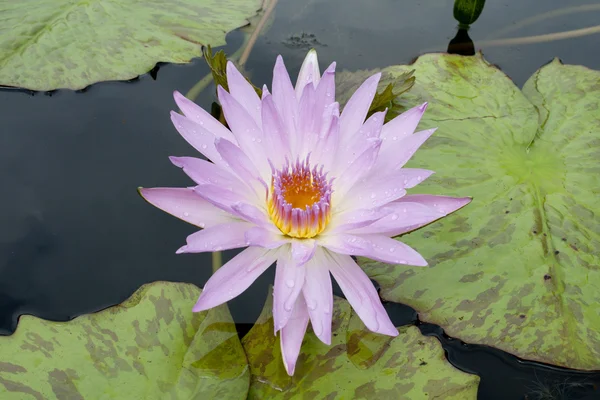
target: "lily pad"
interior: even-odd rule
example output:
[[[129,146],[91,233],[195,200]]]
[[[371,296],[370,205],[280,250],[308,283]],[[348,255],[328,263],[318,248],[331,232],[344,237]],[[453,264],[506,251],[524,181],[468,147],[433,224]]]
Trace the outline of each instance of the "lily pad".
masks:
[[[0,338],[0,398],[8,400],[29,398],[38,400],[65,399],[143,399],[147,400],[184,399],[246,399],[249,385],[247,361],[228,310],[223,306],[201,313],[192,313],[191,309],[200,292],[193,284],[158,282],[143,286],[122,304],[94,314],[85,315],[68,322],[47,321],[31,316],[21,316],[15,334]]]
[[[157,62],[185,63],[201,55],[201,46],[209,44],[216,46],[225,45],[225,33],[247,24],[247,19],[255,14],[261,6],[261,0],[179,0],[166,3],[159,0],[98,0],[91,2],[79,2],[72,0],[34,0],[30,1],[3,2],[0,8],[2,23],[0,30],[0,85],[19,87],[36,90],[51,90],[59,88],[80,89],[98,81],[131,79],[152,69]]]
[[[368,274],[382,285],[381,294],[385,299],[408,304],[418,310],[422,319],[442,326],[448,334],[468,342],[493,346],[527,359],[580,369],[600,369],[600,166],[600,72],[554,60],[535,73],[520,91],[506,75],[478,55],[474,57],[434,54],[420,57],[413,65],[391,67],[386,70],[393,76],[415,68],[416,85],[398,100],[405,108],[429,100],[429,106],[419,128],[440,127],[407,166],[436,170],[434,176],[417,188],[422,193],[473,197],[472,203],[456,213],[399,239],[418,250],[429,262],[431,268],[409,268],[360,260]]]
[[[399,328],[399,336],[394,338],[369,332],[354,313],[346,299],[334,298],[332,346],[325,345],[309,330],[304,339],[293,378],[287,375],[282,362],[278,337],[273,336],[272,296],[268,296],[268,300],[257,322],[242,341],[248,357],[252,376],[249,399],[290,399],[294,398],[327,399],[430,399],[461,400],[476,399],[479,377],[455,369],[446,359],[441,345],[435,338],[422,336],[418,328],[412,326]]]

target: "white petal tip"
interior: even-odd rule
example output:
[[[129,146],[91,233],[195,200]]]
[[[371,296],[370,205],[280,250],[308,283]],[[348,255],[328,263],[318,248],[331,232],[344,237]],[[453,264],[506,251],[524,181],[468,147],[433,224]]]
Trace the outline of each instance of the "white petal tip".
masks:
[[[284,364],[286,371],[289,376],[293,376],[294,374],[295,366],[291,365],[286,365],[285,361]]]
[[[176,253],[176,254],[180,254],[188,252],[187,251],[187,246],[183,246],[177,250]]]
[[[180,157],[173,156],[169,156],[169,160],[170,160],[172,164],[180,168],[184,167],[180,160]]]

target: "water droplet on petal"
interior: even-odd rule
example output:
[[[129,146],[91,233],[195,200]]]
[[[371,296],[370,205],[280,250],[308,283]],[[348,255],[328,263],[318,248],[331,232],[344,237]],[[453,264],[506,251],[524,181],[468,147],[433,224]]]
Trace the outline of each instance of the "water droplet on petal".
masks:
[[[295,283],[294,280],[290,279],[286,281],[286,286],[288,286],[290,288],[294,287]]]
[[[390,252],[394,252],[396,249],[397,248],[393,247],[389,249]]]
[[[325,314],[329,314],[331,311],[329,307],[327,306],[325,306],[323,310],[323,311]]]
[[[189,215],[189,212],[185,212],[183,213],[184,217],[189,217],[190,213]]]
[[[201,147],[202,149],[206,149],[207,147],[207,145],[206,144],[202,144]]]
[[[396,220],[398,219],[398,215],[396,214],[392,214],[391,217],[392,220]]]
[[[376,193],[372,193],[370,197],[372,198],[370,199],[374,199],[376,197]]]

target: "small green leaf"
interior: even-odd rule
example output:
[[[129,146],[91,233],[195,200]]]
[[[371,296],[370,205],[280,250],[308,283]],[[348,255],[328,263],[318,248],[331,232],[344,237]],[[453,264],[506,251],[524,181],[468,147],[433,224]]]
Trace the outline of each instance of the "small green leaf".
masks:
[[[210,45],[203,49],[203,56],[211,71],[211,72],[215,86],[222,86],[225,90],[229,91],[227,80],[226,72],[227,58],[224,51],[220,49],[214,56]]]
[[[325,345],[309,330],[304,339],[294,376],[290,378],[286,373],[282,362],[279,341],[273,334],[272,296],[268,296],[268,300],[258,321],[242,341],[247,354],[252,375],[249,399],[290,399],[294,398],[327,399],[395,399],[428,400],[437,398],[447,400],[463,400],[476,399],[479,377],[454,369],[446,359],[441,345],[435,338],[422,336],[418,328],[412,326],[399,328],[400,335],[395,338],[369,332],[353,312],[348,302],[339,298],[334,299],[332,345]]]
[[[222,86],[225,90],[229,91],[229,87],[227,81],[226,65],[228,60],[224,51],[220,50],[213,55],[211,46],[207,46],[203,51],[204,57],[211,71],[215,86]],[[247,77],[246,79],[252,86],[256,92],[259,97],[262,97],[262,90],[252,84],[252,83]]]
[[[226,33],[248,23],[248,18],[253,16],[261,6],[262,0],[180,0],[166,3],[161,0],[131,1],[127,0],[98,0],[92,1],[56,0],[0,1],[0,13],[2,20],[0,31],[0,85],[19,87],[36,90],[51,90],[59,88],[80,89],[97,82],[109,80],[129,80],[149,71],[159,62],[185,63],[201,54],[201,46],[210,44],[216,46],[224,45]]]
[[[384,90],[377,92],[372,103],[368,113],[367,118],[376,112],[384,111],[387,107],[388,111],[385,117],[385,123],[391,120],[405,110],[396,102],[397,97],[406,92],[414,85],[415,78],[413,75],[414,69],[413,71],[409,71],[400,76],[393,79],[393,82],[387,84]]]
[[[453,13],[455,19],[461,24],[467,26],[473,24],[478,18],[482,12],[485,4],[485,0],[455,0],[454,4]]]
[[[42,400],[87,399],[150,400],[181,399],[246,399],[249,385],[249,376],[246,359],[229,312],[225,305],[200,313],[192,313],[191,308],[201,291],[193,285],[180,283],[158,282],[143,286],[123,303],[94,314],[85,315],[68,322],[53,322],[26,315],[21,317],[16,331],[12,336],[0,337],[0,398],[7,400],[33,399]]]
[[[415,82],[414,71],[407,71],[393,77],[384,70],[362,70],[357,72],[342,71],[336,74],[336,92],[337,100],[343,105],[360,85],[364,80],[378,72],[382,72],[382,77],[379,83],[379,89],[375,96],[368,113],[367,118],[376,112],[384,111],[387,107],[385,122],[390,121],[406,109],[397,101],[398,97],[412,88]]]
[[[415,193],[473,197],[471,204],[455,213],[399,239],[422,253],[431,268],[417,268],[387,265],[367,260],[360,260],[367,273],[381,285],[381,295],[388,300],[408,304],[419,311],[421,319],[441,325],[449,335],[467,342],[493,346],[527,359],[573,368],[591,370],[600,369],[600,150],[600,73],[580,66],[564,65],[557,60],[543,67],[528,80],[522,91],[503,73],[478,55],[471,57],[442,54],[422,55],[413,65],[385,68],[391,75],[399,75],[414,68],[417,81],[412,90],[398,100],[407,108],[428,101],[429,107],[417,129],[439,128],[406,166],[434,170],[436,174],[410,192]]]

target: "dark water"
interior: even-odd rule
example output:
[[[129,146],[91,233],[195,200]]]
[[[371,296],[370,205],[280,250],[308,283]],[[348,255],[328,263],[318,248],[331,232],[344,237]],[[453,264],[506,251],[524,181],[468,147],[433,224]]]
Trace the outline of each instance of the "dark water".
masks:
[[[183,173],[169,162],[168,155],[195,155],[193,149],[179,136],[171,124],[168,114],[175,107],[171,94],[174,89],[185,93],[208,72],[202,59],[185,66],[161,65],[154,80],[149,74],[129,83],[113,82],[97,84],[81,92],[31,93],[12,89],[0,90],[0,183],[3,187],[0,202],[0,332],[8,334],[14,330],[20,314],[33,314],[46,319],[65,320],[121,302],[144,283],[160,280],[187,281],[202,287],[211,274],[210,254],[174,255],[194,228],[144,203],[135,191],[137,186],[183,186],[190,183]],[[275,55],[282,54],[294,77],[308,48],[317,47],[322,67],[336,59],[339,68],[352,70],[407,63],[425,51],[445,51],[457,32],[457,23],[452,17],[452,0],[397,1],[321,0],[304,2],[281,0],[276,9],[273,24],[255,45],[246,67],[255,83],[270,82]],[[600,399],[600,374],[581,373],[524,362],[498,350],[465,344],[445,337],[439,328],[422,323],[422,332],[439,337],[451,362],[459,368],[482,376],[479,399]],[[581,1],[536,0],[488,1],[481,16],[468,32],[476,50],[481,49],[488,60],[500,66],[520,87],[537,69],[557,55],[565,62],[600,69],[600,34],[573,39],[526,45],[479,47],[478,41],[496,38],[493,34],[524,19],[553,10],[581,5]],[[242,332],[257,318],[274,273],[271,269],[243,294],[228,304]],[[594,26],[600,19],[600,10],[550,18],[507,34],[512,37],[529,36]],[[417,323],[415,312],[399,304],[386,305],[396,324]],[[243,42],[240,31],[228,34],[226,52],[232,55]],[[197,102],[208,109],[214,99],[212,87]],[[544,388],[558,395],[542,397],[538,392]],[[224,262],[236,253],[226,252]]]

